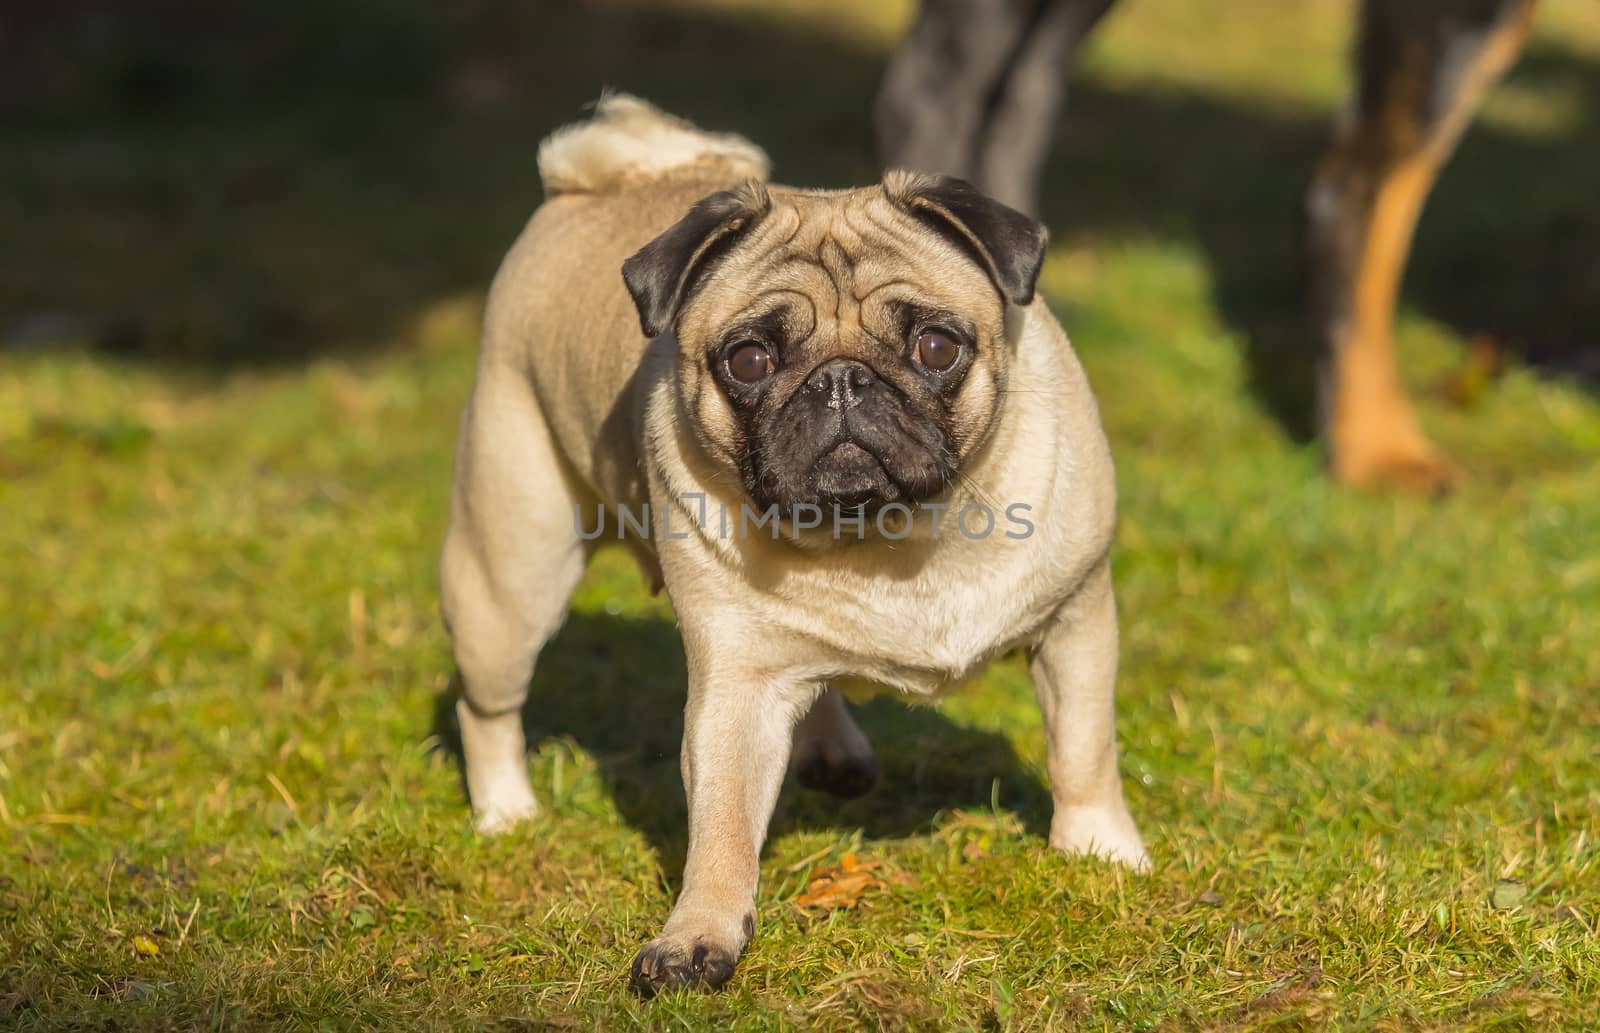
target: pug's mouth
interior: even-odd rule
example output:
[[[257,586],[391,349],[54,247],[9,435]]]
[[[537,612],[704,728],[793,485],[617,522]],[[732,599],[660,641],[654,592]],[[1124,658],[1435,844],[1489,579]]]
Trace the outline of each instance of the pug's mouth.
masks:
[[[775,423],[756,441],[744,469],[748,495],[762,509],[775,507],[784,518],[819,509],[853,517],[875,515],[888,506],[911,505],[940,495],[958,473],[938,428],[924,426],[909,415],[893,411],[872,419],[851,411],[841,415],[830,411],[813,420],[793,419]]]
[[[879,459],[856,441],[846,440],[834,446],[818,460],[813,469],[815,492],[818,504],[848,511],[869,510],[900,499],[903,493]]]

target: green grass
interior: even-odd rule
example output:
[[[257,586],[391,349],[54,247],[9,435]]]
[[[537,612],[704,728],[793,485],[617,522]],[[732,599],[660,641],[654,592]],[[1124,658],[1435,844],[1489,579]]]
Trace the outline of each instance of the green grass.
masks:
[[[1462,490],[1437,504],[1337,491],[1294,420],[1293,202],[1339,95],[1342,4],[1247,0],[1237,16],[1196,18],[1182,0],[1129,0],[1089,52],[1051,174],[1047,210],[1058,240],[1044,278],[1101,394],[1124,499],[1116,564],[1125,638],[1119,731],[1129,800],[1156,861],[1148,877],[1049,852],[1042,732],[1021,663],[1001,662],[969,693],[933,710],[876,701],[861,714],[885,767],[875,794],[842,806],[787,786],[763,862],[760,932],[727,993],[636,1001],[625,968],[669,911],[685,846],[677,760],[683,660],[667,603],[648,596],[623,553],[598,556],[534,682],[531,768],[546,814],[506,838],[476,838],[449,749],[450,650],[436,614],[435,556],[443,525],[455,418],[471,379],[477,307],[495,261],[536,198],[536,139],[608,80],[762,139],[789,179],[838,184],[870,176],[865,108],[903,8],[843,19],[787,2],[761,14],[724,2],[560,15],[439,15],[420,5],[330,7],[327,45],[295,64],[273,31],[233,27],[204,59],[225,72],[221,102],[179,95],[128,109],[126,83],[171,83],[176,65],[155,36],[51,74],[27,117],[0,125],[7,190],[0,190],[0,323],[89,344],[0,350],[0,1028],[1219,1028],[1540,1028],[1594,1024],[1600,966],[1600,405],[1592,390],[1518,367],[1464,407],[1435,389],[1476,329],[1537,344],[1593,333],[1600,199],[1578,170],[1600,161],[1600,15],[1579,0],[1550,1],[1536,48],[1452,166],[1426,220],[1400,338],[1430,428],[1471,473]],[[902,875],[851,910],[809,915],[794,904],[812,872],[852,851]]]

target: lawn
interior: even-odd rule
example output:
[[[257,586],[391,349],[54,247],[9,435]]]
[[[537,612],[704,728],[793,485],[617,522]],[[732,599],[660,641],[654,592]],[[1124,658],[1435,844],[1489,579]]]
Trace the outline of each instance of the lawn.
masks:
[[[519,1029],[1544,1028],[1595,1024],[1600,967],[1600,394],[1571,374],[1600,330],[1600,198],[1586,169],[1600,168],[1600,10],[1583,0],[1548,0],[1529,57],[1491,102],[1429,206],[1402,316],[1401,349],[1428,427],[1469,473],[1458,492],[1434,502],[1340,491],[1327,481],[1305,417],[1306,353],[1295,276],[1295,204],[1341,93],[1346,5],[1328,0],[1241,0],[1219,9],[1178,0],[1127,0],[1085,54],[1046,182],[1054,244],[1043,280],[1100,393],[1123,493],[1116,573],[1124,625],[1119,731],[1127,796],[1155,859],[1148,876],[1050,852],[1042,731],[1021,661],[1000,662],[969,693],[931,710],[879,699],[859,712],[885,768],[875,793],[845,805],[786,785],[763,859],[759,933],[726,993],[634,999],[626,966],[670,910],[686,843],[677,759],[685,676],[669,603],[650,596],[623,552],[600,553],[536,676],[527,718],[541,818],[496,840],[473,834],[450,732],[452,659],[437,613],[436,573],[456,418],[471,381],[479,305],[497,259],[537,200],[536,141],[609,82],[768,145],[782,178],[829,186],[871,178],[869,99],[907,6],[729,0],[488,7],[340,1],[297,23],[262,12],[229,15],[162,1],[169,16],[47,24],[16,79],[24,104],[0,108],[0,802],[0,1029]],[[867,873],[853,907],[805,907],[812,881],[848,865]],[[1497,379],[1470,358],[1475,337],[1515,356]]]

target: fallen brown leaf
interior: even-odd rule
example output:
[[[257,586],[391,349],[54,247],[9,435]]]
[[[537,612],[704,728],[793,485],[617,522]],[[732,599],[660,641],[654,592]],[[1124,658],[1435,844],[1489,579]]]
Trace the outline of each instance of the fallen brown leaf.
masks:
[[[916,883],[911,877],[890,869],[879,859],[862,860],[853,853],[844,855],[837,866],[828,866],[815,870],[805,891],[794,899],[796,906],[804,910],[829,910],[854,908],[868,893],[886,890],[891,883],[907,885]]]

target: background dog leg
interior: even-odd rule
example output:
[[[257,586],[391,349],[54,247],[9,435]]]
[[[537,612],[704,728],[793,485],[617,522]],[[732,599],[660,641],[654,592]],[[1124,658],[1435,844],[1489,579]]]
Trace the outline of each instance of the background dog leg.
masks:
[[[1113,0],[1054,0],[1045,4],[1035,28],[1022,41],[1003,79],[989,97],[987,116],[976,140],[972,182],[981,190],[1024,213],[1037,214],[1039,177],[1052,139],[1062,99],[1078,48],[1100,18],[1111,7]]]
[[[1068,852],[1093,853],[1145,871],[1150,860],[1124,800],[1118,766],[1114,722],[1114,697],[1118,658],[1118,629],[1109,566],[1106,562],[1091,576],[1045,632],[1032,657],[1031,670],[1047,733],[1048,764],[1054,808],[1049,841],[1052,846]]]
[[[506,375],[479,382],[464,416],[450,520],[441,561],[441,603],[461,677],[461,696],[457,706],[469,794],[481,831],[497,832],[538,811],[528,778],[521,714],[538,651],[564,620],[568,597],[584,569],[584,556],[574,523],[574,498],[567,490],[549,433],[525,383]]]
[[[1533,0],[1368,0],[1363,5],[1358,51],[1359,78],[1353,101],[1337,127],[1335,139],[1312,184],[1308,202],[1313,314],[1328,357],[1323,376],[1323,415],[1328,429],[1333,471],[1340,480],[1352,484],[1380,484],[1429,493],[1447,486],[1455,471],[1423,434],[1398,373],[1393,347],[1393,327],[1398,293],[1420,211],[1441,167],[1453,151],[1486,89],[1511,66],[1524,45],[1534,7]]]
[[[815,687],[764,683],[748,674],[707,670],[696,660],[695,635],[685,628],[690,687],[681,764],[689,809],[689,838],[682,893],[661,934],[642,949],[632,965],[632,986],[646,998],[670,986],[687,985],[707,989],[719,988],[732,976],[737,959],[754,932],[759,853],[787,766],[794,724],[815,695]]]
[[[874,110],[881,165],[959,176],[1008,205],[1030,214],[1036,210],[1038,175],[1051,137],[1067,70],[1077,46],[1113,0],[924,0],[913,24],[892,57]]]
[[[822,692],[795,729],[793,737],[792,764],[799,782],[808,788],[826,792],[841,799],[862,796],[874,787],[879,775],[879,767],[868,739],[850,715],[846,701],[836,689],[829,687]]]

